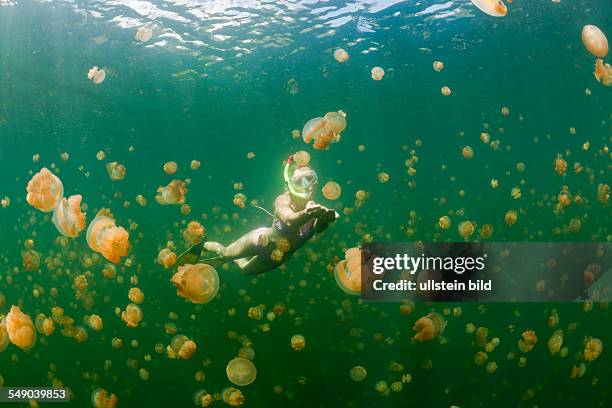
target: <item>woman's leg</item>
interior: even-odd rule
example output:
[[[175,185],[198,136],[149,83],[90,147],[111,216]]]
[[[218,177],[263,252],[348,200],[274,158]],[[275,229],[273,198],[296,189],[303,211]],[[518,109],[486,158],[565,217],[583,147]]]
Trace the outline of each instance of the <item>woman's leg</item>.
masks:
[[[204,243],[204,249],[213,252],[227,260],[233,260],[251,257],[258,254],[260,238],[263,235],[269,235],[273,229],[264,227],[265,228],[259,228],[244,235],[234,242],[226,247],[217,242],[208,241]]]

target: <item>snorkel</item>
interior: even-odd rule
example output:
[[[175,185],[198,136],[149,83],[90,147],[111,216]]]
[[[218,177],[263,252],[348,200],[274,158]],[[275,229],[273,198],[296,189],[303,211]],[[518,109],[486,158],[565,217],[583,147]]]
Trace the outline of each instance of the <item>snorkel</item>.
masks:
[[[290,155],[287,160],[284,169],[283,177],[288,190],[294,196],[306,200],[310,199],[312,196],[312,190],[309,191],[308,189],[312,183],[302,183],[302,186],[297,187],[292,183],[291,177],[297,166],[296,165],[293,155]],[[314,183],[316,183],[316,173],[315,175],[315,179]],[[293,170],[290,169],[293,167]]]

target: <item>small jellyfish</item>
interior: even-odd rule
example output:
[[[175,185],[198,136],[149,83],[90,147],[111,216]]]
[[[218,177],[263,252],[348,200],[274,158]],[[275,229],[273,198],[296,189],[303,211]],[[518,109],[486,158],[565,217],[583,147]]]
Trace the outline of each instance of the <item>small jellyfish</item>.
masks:
[[[353,366],[349,371],[349,378],[352,380],[356,382],[360,382],[364,380],[367,374],[367,372],[365,368],[361,366]]]
[[[170,347],[172,352],[171,354],[169,350],[169,356],[177,356],[182,359],[186,360],[191,358],[195,352],[197,347],[195,341],[188,339],[185,335],[179,334],[174,337],[171,341]]]
[[[157,260],[159,264],[163,265],[165,268],[169,268],[173,266],[176,262],[177,258],[176,254],[170,249],[168,248],[164,248],[159,252]]]
[[[113,393],[109,393],[103,389],[99,388],[92,391],[91,398],[92,406],[95,408],[114,408],[117,406],[118,400],[117,396]]]
[[[137,288],[138,287],[134,287],[130,289],[128,293],[128,299],[132,302],[136,304],[141,304],[144,300],[144,294],[141,289]]]
[[[249,360],[241,357],[236,357],[229,362],[226,368],[227,378],[234,384],[240,386],[245,386],[250,384],[254,382],[256,378],[257,372],[255,365]]]
[[[151,38],[153,34],[153,30],[151,26],[149,24],[145,24],[138,29],[135,35],[135,40],[144,43],[148,42]]]
[[[299,334],[298,334],[291,336],[290,342],[292,349],[296,351],[300,351],[304,349],[306,345],[306,341],[304,336]]]
[[[217,271],[211,266],[203,263],[199,263],[194,265],[186,264],[179,267],[177,272],[172,276],[171,281],[177,288],[177,295],[186,298],[192,303],[201,304],[207,303],[215,297],[219,288],[219,277]]]
[[[441,88],[441,93],[443,96],[447,96],[451,95],[452,91],[451,90],[448,86],[445,86]]]
[[[110,179],[115,181],[122,180],[125,178],[126,172],[126,167],[123,165],[117,162],[110,162],[106,164],[106,169]]]
[[[444,332],[447,323],[445,319],[439,314],[435,312],[432,312],[427,315],[417,320],[414,325],[413,329],[416,333],[413,338],[414,339],[420,341],[427,341],[437,337]]]
[[[185,201],[188,190],[186,187],[186,183],[180,180],[172,180],[168,185],[163,187],[161,185],[157,190],[157,194],[155,198],[158,203],[162,205],[183,204]]]
[[[26,188],[27,192],[26,201],[32,206],[44,212],[49,212],[54,209],[63,197],[63,185],[60,179],[49,171],[48,169],[43,167],[38,173],[36,173],[28,183]]]
[[[230,406],[237,407],[243,405],[245,401],[245,397],[240,390],[232,387],[227,387],[222,390],[221,396],[221,400],[225,403]]]
[[[433,69],[437,72],[441,72],[444,68],[444,63],[441,61],[434,61],[433,65]]]
[[[101,331],[103,328],[103,321],[102,319],[99,315],[93,314],[89,316],[88,315],[86,322],[88,327],[89,326],[92,330],[97,331]]]
[[[346,293],[350,295],[359,295],[361,292],[361,251],[358,247],[348,249],[345,253],[345,259],[337,263],[334,272],[337,285]]]
[[[600,59],[596,59],[595,66],[594,75],[598,82],[599,82],[606,86],[612,86],[612,67],[609,63],[605,63]]]
[[[126,310],[121,312],[121,317],[128,327],[134,328],[138,326],[143,317],[143,313],[140,307],[135,304],[131,303],[127,305]]]
[[[562,330],[556,330],[553,334],[549,339],[547,343],[547,346],[551,354],[554,355],[558,354],[563,344],[564,337],[563,332]]]
[[[475,229],[474,224],[470,221],[463,221],[459,224],[458,228],[458,232],[464,239],[468,239],[473,233]]]
[[[120,258],[128,255],[130,247],[128,231],[121,227],[116,227],[114,219],[106,215],[108,211],[102,209],[90,224],[87,231],[86,238],[89,247],[94,251],[100,253],[108,260],[116,264],[120,262]]]
[[[472,147],[468,146],[464,146],[462,150],[462,155],[465,159],[470,160],[473,158],[474,154]]]
[[[323,196],[327,199],[332,200],[336,200],[340,197],[341,193],[341,186],[337,183],[333,181],[329,181],[323,186],[322,191]]]
[[[450,217],[446,216],[443,216],[439,218],[438,222],[438,226],[442,229],[449,229],[451,225],[451,221]]]
[[[188,222],[187,228],[183,232],[183,237],[188,243],[192,245],[196,244],[200,242],[205,233],[205,229],[199,222],[195,221]]]
[[[6,317],[5,323],[10,342],[17,346],[23,350],[26,351],[32,348],[36,341],[36,333],[34,325],[30,317],[21,311],[19,307],[12,305],[10,310]]]
[[[85,228],[86,222],[86,215],[81,210],[82,195],[72,195],[68,199],[63,198],[55,208],[53,213],[52,222],[63,236],[70,237],[77,237],[79,233]]]
[[[608,53],[608,41],[604,33],[597,26],[591,25],[585,25],[582,30],[581,37],[582,35],[582,41],[587,50],[593,55],[598,58],[604,58]]]
[[[178,168],[178,164],[174,161],[169,161],[164,164],[163,169],[166,174],[171,175],[175,174]]]
[[[349,55],[348,52],[341,48],[339,48],[334,51],[333,55],[335,60],[340,63],[343,63],[349,59]]]
[[[384,78],[385,72],[383,68],[376,66],[371,69],[371,75],[372,79],[378,81]]]
[[[531,351],[535,346],[537,342],[537,338],[536,333],[532,330],[528,330],[522,333],[522,338],[518,342],[518,347],[521,352],[526,353]]]
[[[505,4],[504,4],[502,0],[470,0],[474,5],[483,12],[491,16],[496,17],[502,17],[506,16],[507,12],[507,8]]]
[[[201,162],[197,160],[192,160],[190,164],[191,171],[192,170],[196,170],[200,168],[201,164]]]
[[[26,271],[35,271],[39,269],[40,265],[40,254],[33,249],[29,249],[22,252],[22,265]]]
[[[508,210],[505,215],[504,218],[505,221],[508,226],[511,226],[515,224],[518,218],[518,215],[516,211],[511,209],[512,210]]]
[[[87,76],[90,81],[97,85],[102,83],[105,79],[106,75],[106,73],[104,69],[100,69],[96,66],[93,66],[88,72]]]
[[[387,173],[385,172],[381,172],[379,173],[378,173],[377,177],[380,183],[384,184],[385,183],[389,181],[390,177],[391,176]]]
[[[597,359],[601,354],[603,349],[603,345],[601,340],[596,338],[588,338],[585,343],[584,348],[584,357],[586,361],[593,361]]]
[[[293,155],[293,159],[298,167],[301,167],[308,166],[309,163],[311,158],[309,153],[306,151],[302,150],[297,152]]]

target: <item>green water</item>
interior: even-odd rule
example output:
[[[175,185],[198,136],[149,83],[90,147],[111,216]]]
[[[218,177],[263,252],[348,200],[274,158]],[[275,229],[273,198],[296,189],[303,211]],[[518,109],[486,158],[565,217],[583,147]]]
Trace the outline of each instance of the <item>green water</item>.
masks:
[[[246,336],[252,343],[258,375],[254,383],[240,388],[248,406],[361,407],[396,406],[524,407],[606,406],[610,405],[610,309],[598,303],[586,314],[580,304],[462,304],[462,317],[449,316],[444,341],[412,342],[412,326],[419,317],[459,305],[417,303],[411,315],[400,315],[398,304],[363,303],[341,291],[327,267],[343,257],[344,250],[367,241],[461,240],[456,225],[465,220],[494,226],[491,241],[610,241],[610,206],[597,200],[597,185],[609,182],[612,91],[593,78],[593,58],[582,45],[580,33],[584,24],[594,24],[612,36],[612,5],[609,0],[538,2],[513,1],[505,18],[487,17],[468,1],[446,2],[437,12],[427,8],[435,2],[235,2],[25,1],[0,7],[0,197],[10,197],[10,206],[0,209],[1,260],[0,291],[7,299],[0,312],[5,315],[14,304],[33,317],[60,305],[78,326],[92,312],[102,317],[105,327],[79,343],[56,330],[26,353],[11,344],[0,356],[0,370],[5,386],[51,386],[54,377],[73,391],[71,406],[91,406],[91,392],[98,387],[118,395],[119,406],[192,406],[196,390],[217,394],[231,385],[224,370],[228,362],[237,355]],[[173,239],[178,253],[186,247],[181,230],[192,219],[203,223],[209,238],[227,244],[254,228],[271,224],[270,217],[249,205],[242,210],[233,204],[234,183],[243,182],[246,197],[271,210],[274,198],[283,191],[282,168],[287,155],[303,149],[310,153],[321,184],[332,179],[343,187],[339,201],[320,200],[343,214],[338,222],[299,251],[284,268],[255,277],[242,275],[238,267],[218,268],[221,284],[218,296],[208,304],[196,306],[178,297],[169,271],[156,262],[158,251]],[[89,267],[80,260],[93,254],[85,240],[85,231],[62,248],[55,241],[59,235],[50,217],[25,203],[27,181],[42,167],[56,168],[66,195],[82,194],[89,223],[100,208],[110,208],[120,226],[130,229],[132,267],[116,267],[123,281],[103,279],[104,259]],[[347,128],[329,150],[318,151],[290,135],[312,118],[338,109],[346,112]],[[479,348],[464,328],[467,323],[489,328],[489,338],[500,337],[500,346],[488,356],[499,368],[492,375],[472,361]],[[159,206],[154,200],[156,189],[175,179],[190,179],[187,201],[192,213],[183,216],[178,206]],[[170,322],[198,345],[191,360],[171,359],[155,351],[156,342],[167,346],[174,337],[163,329]],[[580,379],[569,379],[572,366],[579,363],[585,335],[601,339],[605,350]],[[144,291],[143,320],[138,328],[127,328],[114,309],[125,309],[132,285]],[[538,343],[521,369],[516,343],[529,328],[537,333]],[[248,308],[265,303],[267,312],[281,302],[287,310],[273,321],[249,319]],[[552,356],[545,346],[554,329],[564,329],[568,357]],[[25,272],[20,255],[28,238],[41,256],[41,268]],[[563,186],[584,200],[555,213],[556,198]],[[374,388],[377,381],[397,382],[407,373],[413,379],[385,397]],[[86,275],[91,306],[75,297],[74,277]],[[104,166],[114,160],[127,167],[125,180],[111,181]],[[133,40],[138,26],[155,23],[153,38],[145,44]],[[106,69],[106,81],[96,86],[86,76],[93,65]],[[347,372],[358,364],[368,369],[363,382],[352,382]],[[289,346],[294,333],[306,336],[306,348],[298,353]],[[552,169],[558,153],[569,163],[564,177]],[[347,50],[351,58],[341,65],[331,57],[337,46]],[[520,214],[515,226],[506,226],[503,215],[512,208]],[[382,81],[372,81],[369,70],[378,65],[387,71]],[[177,161],[179,171],[171,177],[163,172],[164,162]],[[452,228],[441,231],[436,225],[443,214],[452,217]],[[407,175],[405,163],[414,149],[416,175]],[[478,139],[485,130],[499,145],[497,151]],[[560,316],[559,327],[550,328],[546,320],[555,308]],[[369,193],[362,207],[354,208],[357,190]],[[63,265],[50,271],[44,259],[61,258]],[[472,146],[475,156],[469,161],[461,156],[463,146]],[[581,220],[580,231],[567,230],[571,219]],[[388,369],[392,360],[405,366],[399,373]],[[516,201],[509,192],[518,185],[523,195]],[[432,70],[434,60],[444,61],[443,72]],[[113,337],[123,339],[123,348],[112,348]],[[195,158],[203,164],[194,172],[188,165]],[[387,184],[378,181],[380,171],[390,174]],[[138,193],[147,199],[146,207],[135,203]],[[203,383],[193,377],[198,369],[206,374]],[[141,367],[150,373],[148,381],[138,377]],[[441,96],[442,86],[451,87],[451,96]],[[499,189],[490,188],[491,178],[499,179]],[[96,160],[97,151],[105,151],[105,160]]]

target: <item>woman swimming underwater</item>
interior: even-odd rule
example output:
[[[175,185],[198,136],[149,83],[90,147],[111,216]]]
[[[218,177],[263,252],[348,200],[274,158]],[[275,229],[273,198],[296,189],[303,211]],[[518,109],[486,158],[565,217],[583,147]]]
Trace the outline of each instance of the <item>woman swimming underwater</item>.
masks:
[[[196,263],[204,249],[218,256],[212,259],[216,262],[233,261],[241,268],[244,273],[249,275],[258,274],[271,270],[287,262],[293,254],[317,233],[321,233],[334,221],[339,217],[337,212],[313,201],[316,192],[317,182],[316,172],[309,165],[297,166],[292,154],[285,163],[284,175],[287,191],[276,198],[274,202],[274,220],[271,227],[261,227],[249,232],[227,246],[217,242],[206,241],[191,248],[179,257],[177,264]],[[276,244],[284,239],[284,246],[288,243],[287,251],[280,256],[273,256],[273,251],[277,248]]]

